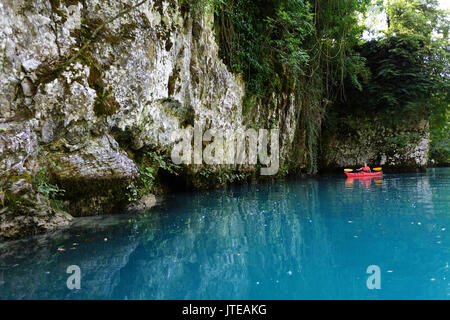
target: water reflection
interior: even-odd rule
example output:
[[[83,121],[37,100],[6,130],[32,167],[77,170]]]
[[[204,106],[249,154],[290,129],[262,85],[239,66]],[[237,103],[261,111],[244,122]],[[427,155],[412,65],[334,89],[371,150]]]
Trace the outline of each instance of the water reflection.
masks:
[[[421,175],[397,176],[351,181],[340,178],[311,179],[274,184],[246,186],[228,190],[171,195],[159,209],[144,215],[88,218],[79,219],[71,229],[58,233],[0,245],[0,298],[5,299],[259,299],[326,299],[427,298],[448,299],[449,289],[448,260],[449,256],[449,178],[447,170],[445,175]],[[372,291],[366,288],[366,267],[373,264],[379,265],[382,271],[382,290]],[[80,266],[82,272],[81,291],[71,291],[66,288],[66,267],[74,264]]]
[[[383,183],[383,181],[382,177],[366,177],[356,178],[348,177],[345,181],[345,187],[348,189],[352,189],[354,188],[356,184],[358,184],[368,189],[372,186],[378,187],[382,187]]]

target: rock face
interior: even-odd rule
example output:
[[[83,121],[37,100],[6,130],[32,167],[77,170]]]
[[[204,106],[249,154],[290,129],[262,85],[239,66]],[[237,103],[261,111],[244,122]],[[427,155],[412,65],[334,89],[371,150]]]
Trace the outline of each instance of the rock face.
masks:
[[[38,143],[35,131],[36,121],[25,120],[20,122],[14,122],[2,123],[2,127],[7,129],[0,134],[0,180],[1,184],[0,189],[0,236],[11,238],[44,231],[51,230],[57,227],[68,225],[71,219],[69,215],[54,209],[51,205],[49,199],[42,194],[36,191],[32,183],[31,175],[37,171],[37,167]]]
[[[107,3],[97,0],[80,1],[56,0],[17,1],[7,0],[0,4],[0,109],[0,202],[2,206],[0,236],[8,237],[44,231],[69,223],[71,217],[54,208],[53,200],[60,200],[73,217],[118,211],[127,202],[126,187],[140,176],[137,159],[140,152],[148,149],[168,151],[180,138],[176,133],[183,127],[195,125],[220,129],[224,134],[243,131],[242,102],[245,93],[243,81],[230,73],[219,57],[213,29],[213,15],[171,0],[156,0],[140,1],[124,0]],[[292,106],[285,117],[285,130],[282,134],[281,156],[288,154],[290,142],[294,139],[295,113]],[[56,185],[65,191],[62,200],[61,194],[50,196],[39,191],[34,176],[44,168],[48,179],[46,188]],[[16,181],[22,181],[20,192],[16,190]]]
[[[336,126],[327,127],[323,132],[320,160],[320,166],[323,171],[330,171],[345,168],[361,167],[366,161],[371,167],[382,165],[385,172],[418,171],[425,170],[428,161],[429,143],[429,125],[427,120],[417,120],[399,123],[394,127],[387,125],[383,118],[374,119],[353,119],[343,120]]]

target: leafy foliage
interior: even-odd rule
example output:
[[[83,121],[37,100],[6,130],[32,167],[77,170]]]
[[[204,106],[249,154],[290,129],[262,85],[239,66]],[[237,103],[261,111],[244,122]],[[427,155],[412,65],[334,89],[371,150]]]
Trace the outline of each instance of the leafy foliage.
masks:
[[[341,106],[345,112],[354,112],[361,115],[368,113],[387,112],[395,118],[408,116],[427,111],[430,106],[428,102],[432,92],[439,89],[442,84],[440,80],[442,68],[437,68],[426,60],[432,53],[423,47],[423,43],[413,36],[406,35],[401,37],[390,36],[379,41],[371,41],[364,44],[359,48],[362,56],[366,58],[371,75],[370,80],[363,83],[361,92],[358,88],[349,86],[347,90],[347,100]]]
[[[450,113],[448,91],[433,96],[430,101],[434,107],[430,119],[430,133],[431,138],[430,151],[430,158],[439,164],[450,164]]]
[[[388,34],[403,35],[414,35],[420,38],[428,45],[433,41],[434,34],[441,35],[443,39],[447,39],[449,30],[448,17],[443,10],[438,9],[439,4],[439,0],[387,0],[385,6],[386,12],[388,19]]]
[[[370,0],[323,0],[319,1],[291,0],[284,1],[274,0],[253,1],[249,0],[224,0],[219,2],[209,1],[215,8],[215,23],[220,49],[220,56],[234,74],[240,74],[247,84],[247,95],[244,105],[244,112],[251,115],[256,105],[262,105],[264,109],[258,109],[261,119],[270,119],[266,126],[273,124],[273,114],[277,119],[276,123],[282,126],[283,117],[279,118],[287,104],[273,101],[273,94],[282,92],[289,95],[294,94],[297,107],[297,138],[298,150],[305,150],[304,154],[296,153],[296,162],[308,161],[308,172],[316,172],[315,159],[321,124],[327,105],[343,91],[343,79],[349,75],[357,85],[359,74],[365,71],[364,61],[352,47],[359,41],[358,37],[362,31],[357,22],[359,13],[364,10]]]
[[[247,96],[244,102],[244,112],[250,114],[256,104],[264,107],[258,111],[262,119],[270,119],[269,126],[275,120],[270,116],[283,114],[283,104],[272,101],[273,93],[295,93],[298,125],[295,144],[305,153],[290,155],[294,163],[308,161],[308,172],[316,171],[315,157],[323,119],[328,106],[332,105],[333,114],[338,117],[350,114],[356,117],[365,117],[383,113],[392,128],[398,120],[430,116],[432,137],[437,149],[445,150],[443,142],[447,139],[448,117],[448,36],[449,23],[448,14],[438,9],[438,0],[282,0],[202,0],[194,2],[199,6],[206,5],[215,15],[215,22],[221,57],[234,74],[240,74],[247,84]],[[370,6],[379,6],[388,18],[388,29],[380,39],[364,41],[361,34],[369,27],[362,25]]]
[[[33,180],[33,181],[37,188],[37,191],[45,195],[50,199],[55,199],[59,196],[63,196],[65,192],[65,190],[60,188],[57,184],[51,184],[45,168],[42,168],[36,175]]]
[[[139,181],[128,184],[126,193],[129,202],[133,202],[138,200],[144,196],[149,194],[154,191],[155,183],[159,170],[163,170],[168,173],[176,176],[181,168],[181,166],[175,164],[167,157],[155,151],[148,151],[143,154],[139,168],[140,177]]]
[[[391,127],[403,120],[429,119],[432,142],[432,152],[448,158],[448,108],[449,76],[448,15],[437,8],[437,0],[391,0],[385,2],[385,11],[388,17],[388,28],[383,37],[357,45],[354,49],[366,60],[366,64],[370,72],[366,79],[360,77],[359,82],[361,86],[352,85],[352,79],[346,77],[346,99],[335,104],[332,111],[345,122],[346,115],[351,115],[359,118],[383,115],[385,125]],[[398,137],[399,143],[409,139]]]

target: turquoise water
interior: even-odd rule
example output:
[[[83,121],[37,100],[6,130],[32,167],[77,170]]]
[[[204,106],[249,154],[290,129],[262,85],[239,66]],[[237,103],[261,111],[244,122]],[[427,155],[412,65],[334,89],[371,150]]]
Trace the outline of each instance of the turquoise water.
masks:
[[[450,299],[450,168],[430,169],[426,174],[386,175],[382,178],[363,180],[347,180],[343,176],[313,178],[272,184],[235,187],[225,190],[170,195],[159,207],[147,214],[98,217],[78,219],[70,229],[28,239],[0,244],[0,299]],[[68,290],[66,268],[71,265],[78,265],[81,271],[80,289]],[[368,290],[366,269],[371,265],[379,265],[381,289]]]

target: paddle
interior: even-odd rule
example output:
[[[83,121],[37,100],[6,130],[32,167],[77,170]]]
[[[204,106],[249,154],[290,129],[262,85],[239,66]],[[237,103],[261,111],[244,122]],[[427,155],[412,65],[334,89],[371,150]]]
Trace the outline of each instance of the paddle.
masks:
[[[376,168],[373,168],[372,171],[382,171],[382,168],[380,167]],[[345,172],[352,172],[355,170],[351,169],[344,169]]]

